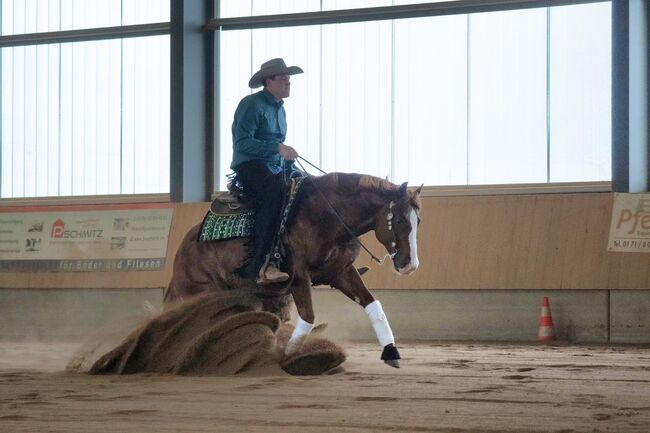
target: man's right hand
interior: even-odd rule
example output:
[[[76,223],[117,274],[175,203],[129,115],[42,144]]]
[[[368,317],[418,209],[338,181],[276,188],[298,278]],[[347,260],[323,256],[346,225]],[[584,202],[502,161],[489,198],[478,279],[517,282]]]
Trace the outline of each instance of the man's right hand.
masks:
[[[279,143],[278,147],[278,151],[281,157],[286,160],[288,161],[292,161],[296,160],[299,155],[293,147],[286,145],[282,143]]]

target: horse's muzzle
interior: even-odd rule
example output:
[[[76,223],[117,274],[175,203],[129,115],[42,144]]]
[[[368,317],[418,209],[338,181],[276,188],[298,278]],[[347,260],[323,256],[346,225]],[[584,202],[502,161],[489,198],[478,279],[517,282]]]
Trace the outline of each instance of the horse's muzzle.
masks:
[[[418,267],[418,265],[416,264],[410,263],[405,266],[401,268],[396,269],[400,274],[405,275],[409,275],[416,271]]]

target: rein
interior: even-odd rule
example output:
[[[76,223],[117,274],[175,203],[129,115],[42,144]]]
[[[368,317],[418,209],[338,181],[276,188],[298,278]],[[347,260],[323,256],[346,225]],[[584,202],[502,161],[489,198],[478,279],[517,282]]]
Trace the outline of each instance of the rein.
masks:
[[[397,254],[395,236],[394,232],[392,230],[392,220],[393,216],[392,209],[395,203],[391,200],[389,207],[389,212],[387,215],[388,225],[388,229],[393,235],[393,241],[391,241],[391,251],[382,258],[381,260],[370,251],[352,231],[344,221],[342,217],[325,196],[318,186],[313,181],[312,177],[308,177],[314,187],[318,192],[324,201],[333,212],[347,232],[371,257],[375,261],[381,266],[388,255],[392,259]],[[318,170],[323,174],[327,174],[327,173],[301,156],[298,156],[297,163],[305,173],[309,174],[302,164],[298,159],[300,159]]]

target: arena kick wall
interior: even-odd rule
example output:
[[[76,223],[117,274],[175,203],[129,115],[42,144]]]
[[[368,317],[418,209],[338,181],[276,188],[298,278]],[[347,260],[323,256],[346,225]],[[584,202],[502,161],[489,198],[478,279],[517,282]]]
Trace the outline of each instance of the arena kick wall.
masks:
[[[397,335],[402,338],[535,341],[541,296],[549,296],[558,338],[576,342],[650,342],[650,254],[609,252],[607,248],[613,198],[609,192],[460,196],[429,196],[425,190],[418,239],[420,269],[409,278],[396,275],[388,261],[381,267],[371,262],[367,254],[362,252],[356,264],[372,268],[363,278],[382,302]],[[126,311],[119,299],[128,298],[135,306],[139,293],[155,304],[160,302],[162,291],[169,279],[176,249],[189,228],[200,222],[209,203],[192,204],[175,204],[165,268],[160,271],[132,272],[0,273],[0,322],[15,321],[1,324],[0,338],[15,337],[32,323],[20,310],[36,303],[49,310],[67,311],[72,300],[101,297],[104,310]],[[353,338],[372,338],[372,331],[361,309],[338,292],[325,288],[316,288],[315,306],[318,319],[328,321],[333,334]],[[362,238],[375,254],[384,252],[371,233]],[[54,324],[38,324],[46,335]],[[62,321],[47,313],[48,320]]]

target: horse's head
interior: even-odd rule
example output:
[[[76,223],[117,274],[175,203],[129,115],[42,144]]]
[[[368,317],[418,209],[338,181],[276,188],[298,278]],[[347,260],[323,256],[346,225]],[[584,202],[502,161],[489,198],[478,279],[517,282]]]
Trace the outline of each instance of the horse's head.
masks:
[[[375,222],[375,233],[377,238],[386,248],[392,258],[395,270],[401,274],[408,275],[416,271],[419,265],[417,250],[417,231],[420,220],[419,216],[420,204],[419,197],[422,187],[414,191],[408,190],[406,181],[397,190],[392,192],[387,196],[389,200],[377,215]]]

